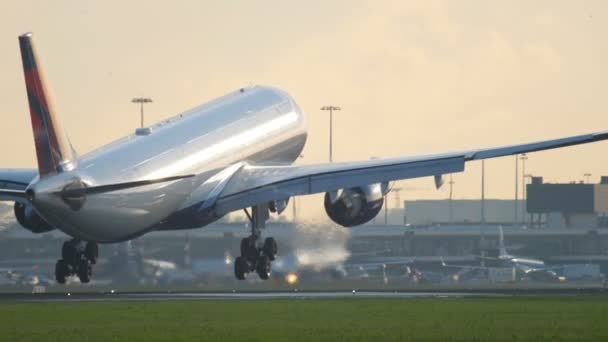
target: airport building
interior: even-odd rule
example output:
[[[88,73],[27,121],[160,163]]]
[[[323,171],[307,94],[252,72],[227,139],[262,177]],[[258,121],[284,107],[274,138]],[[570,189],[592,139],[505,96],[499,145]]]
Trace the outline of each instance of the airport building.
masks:
[[[602,177],[600,184],[576,183],[559,184],[543,183],[543,177],[533,177],[531,183],[526,186],[526,199],[517,201],[513,200],[504,200],[488,199],[484,201],[478,200],[428,200],[404,201],[404,209],[389,209],[388,222],[395,225],[401,222],[405,225],[422,226],[444,224],[478,224],[482,222],[482,207],[484,207],[485,223],[523,226],[527,228],[556,229],[568,228],[573,229],[589,229],[607,227],[608,223],[606,216],[608,212],[608,177]]]
[[[517,202],[518,220],[514,225],[515,202],[507,200],[485,200],[485,224],[481,224],[481,202],[477,200],[405,201],[404,210],[389,210],[389,224],[385,225],[382,211],[373,223],[348,229],[332,224],[294,224],[290,222],[275,222],[268,225],[265,233],[276,238],[282,248],[278,253],[284,255],[304,246],[314,251],[316,247],[333,245],[347,252],[352,261],[379,260],[411,260],[427,268],[440,268],[441,259],[454,263],[476,265],[482,252],[489,256],[498,255],[498,227],[503,226],[506,246],[515,255],[540,259],[551,265],[576,264],[599,264],[603,273],[608,272],[608,230],[605,223],[605,215],[608,210],[608,179],[602,178],[601,184],[548,184],[537,178],[527,186],[528,200]],[[248,223],[219,223],[196,230],[152,232],[132,242],[132,247],[147,258],[171,261],[184,268],[191,268],[210,260],[222,260],[226,257],[239,255],[240,240],[249,233]],[[33,234],[13,222],[4,224],[9,227],[0,231],[0,268],[20,267],[35,264],[51,273],[62,243],[69,238],[64,234],[55,230],[44,234]],[[124,245],[105,245],[100,248],[101,263],[120,253]]]
[[[479,200],[459,199],[461,200],[423,200],[405,201],[403,205],[405,209],[389,209],[389,223],[403,222],[407,225],[421,226],[426,225],[457,223],[472,224],[477,224],[482,221],[481,212],[482,202]],[[504,224],[513,222],[515,213],[515,206],[517,202],[517,211],[520,221],[525,215],[525,202],[521,201],[493,199],[487,199],[485,202],[485,221],[488,222]]]
[[[485,242],[483,248],[488,256],[496,255],[498,246],[498,228],[494,225],[441,225],[420,227],[390,226],[362,226],[349,229],[328,225],[298,227],[291,224],[272,224],[267,227],[267,234],[273,235],[282,246],[281,254],[290,253],[304,244],[313,250],[323,244],[336,246],[348,252],[353,261],[374,260],[401,260],[405,258],[430,268],[439,268],[441,259],[455,263],[478,264],[479,260],[475,256],[481,254],[483,233]],[[581,264],[590,263],[601,264],[605,274],[608,269],[608,229],[527,229],[509,226],[504,228],[506,245],[513,254],[541,259],[550,264]],[[134,241],[132,246],[148,258],[173,261],[181,267],[189,267],[199,261],[223,259],[227,255],[238,255],[240,240],[247,236],[247,228],[243,225],[232,224],[228,225],[217,224],[204,229],[179,232],[172,231],[151,233]],[[0,233],[0,268],[18,267],[36,264],[43,268],[51,270],[57,258],[56,251],[67,238],[64,234],[57,232],[35,235],[25,230],[13,228]],[[99,250],[102,260],[121,253],[122,245],[105,245]],[[333,242],[328,243],[323,232],[331,229]]]

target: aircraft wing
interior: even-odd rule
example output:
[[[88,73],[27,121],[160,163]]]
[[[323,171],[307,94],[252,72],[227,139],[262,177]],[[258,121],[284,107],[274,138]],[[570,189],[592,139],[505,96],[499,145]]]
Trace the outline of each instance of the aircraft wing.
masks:
[[[489,267],[482,266],[468,265],[464,265],[448,264],[445,262],[443,258],[441,258],[441,263],[442,267],[448,268],[467,269],[478,269],[487,270],[491,268]]]
[[[350,269],[376,269],[383,268],[389,266],[399,265],[408,266],[413,265],[415,261],[413,258],[405,258],[401,260],[392,260],[384,262],[372,262],[350,263],[345,263],[343,267]]]
[[[318,193],[381,182],[430,176],[439,176],[463,171],[465,162],[545,150],[599,141],[608,139],[608,132],[601,132],[558,139],[486,149],[477,149],[441,154],[340,163],[329,163],[313,165],[275,166],[255,166],[245,165],[232,174],[218,195],[212,200],[218,212],[224,213],[276,200],[282,200],[294,196]]]
[[[38,174],[37,169],[0,169],[0,201],[24,202],[25,201],[24,197],[20,195]]]

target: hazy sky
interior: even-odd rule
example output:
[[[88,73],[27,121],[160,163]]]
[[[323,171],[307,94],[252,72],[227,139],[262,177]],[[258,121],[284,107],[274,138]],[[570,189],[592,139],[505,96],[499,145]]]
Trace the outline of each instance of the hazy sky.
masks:
[[[82,153],[127,134],[138,125],[138,110],[129,100],[135,96],[150,96],[156,102],[146,109],[147,122],[157,121],[247,84],[268,84],[283,88],[295,98],[309,117],[309,140],[300,164],[327,161],[327,114],[318,110],[323,104],[338,104],[344,109],[334,117],[334,160],[341,161],[413,154],[532,141],[608,129],[608,37],[608,2],[602,1],[204,1],[22,1],[3,2],[0,18],[0,111],[5,119],[0,126],[1,167],[35,167],[35,157],[17,40],[18,34],[33,30],[39,54],[54,94],[55,106],[76,150]],[[580,180],[587,171],[597,177],[608,174],[608,142],[529,155],[526,171],[555,182]],[[486,161],[487,198],[512,198],[514,194],[514,157]],[[479,194],[480,163],[467,164],[467,172],[455,175],[455,198],[477,198]],[[447,197],[447,187],[435,192],[431,178],[398,183],[407,190],[400,196],[404,199]],[[317,199],[300,208],[300,213],[319,213],[323,204]]]

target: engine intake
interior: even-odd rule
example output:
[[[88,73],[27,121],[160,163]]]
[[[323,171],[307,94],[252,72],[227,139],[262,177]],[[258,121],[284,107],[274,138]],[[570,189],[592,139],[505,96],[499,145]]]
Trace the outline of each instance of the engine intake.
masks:
[[[36,213],[32,206],[28,204],[23,204],[15,201],[14,209],[14,213],[17,220],[20,225],[24,228],[34,233],[42,233],[50,231],[56,229],[50,225]]]
[[[345,189],[340,192],[329,192],[325,194],[324,205],[327,215],[336,223],[345,227],[351,227],[367,223],[377,216],[382,208],[384,200],[384,196],[388,191],[388,183],[377,183],[369,185]]]

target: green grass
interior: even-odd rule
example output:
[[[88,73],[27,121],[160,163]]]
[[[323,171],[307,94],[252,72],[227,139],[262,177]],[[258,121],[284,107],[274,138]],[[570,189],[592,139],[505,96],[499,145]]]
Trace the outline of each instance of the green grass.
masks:
[[[608,340],[608,297],[604,296],[545,297],[412,299],[305,299],[141,302],[0,302],[0,341],[64,341],[68,340],[83,341],[133,340],[154,341],[194,340],[199,341],[236,340],[241,341],[309,341],[313,340],[334,341],[367,340],[386,341],[419,340],[504,340],[508,341],[537,340]]]

